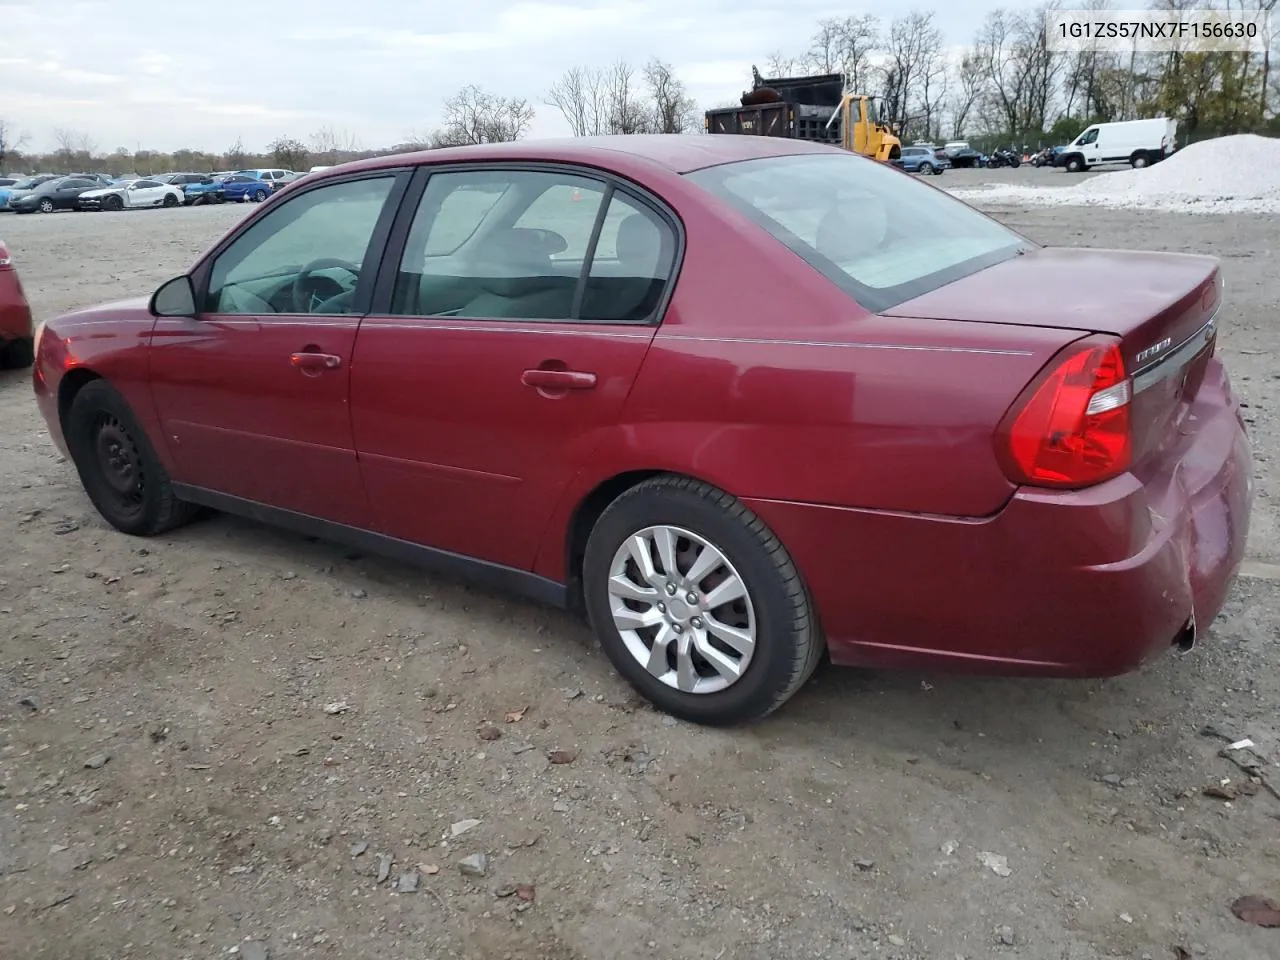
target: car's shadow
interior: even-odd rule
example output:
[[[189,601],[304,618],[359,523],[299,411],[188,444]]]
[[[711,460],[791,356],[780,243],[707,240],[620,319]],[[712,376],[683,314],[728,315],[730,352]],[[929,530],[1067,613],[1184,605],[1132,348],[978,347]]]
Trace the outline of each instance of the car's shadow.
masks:
[[[1050,680],[877,672],[823,665],[804,689],[770,718],[741,732],[765,750],[811,752],[818,742],[837,762],[843,754],[855,758],[870,743],[911,763],[939,762],[949,767],[1019,778],[1049,775],[1065,766],[1079,767],[1091,741],[1115,742],[1119,731],[1145,730],[1171,742],[1203,719],[1182,717],[1211,666],[1193,654],[1186,659],[1169,655],[1139,673],[1106,680]],[[383,599],[417,608],[427,593],[438,609],[467,619],[475,631],[538,636],[540,645],[561,645],[556,654],[591,683],[615,684],[618,698],[630,693],[603,657],[584,657],[567,645],[595,648],[586,623],[566,613],[337,545],[238,518],[215,514],[172,535],[192,545],[204,542],[225,558],[228,550],[286,570],[321,570],[337,579],[345,593],[366,589]]]

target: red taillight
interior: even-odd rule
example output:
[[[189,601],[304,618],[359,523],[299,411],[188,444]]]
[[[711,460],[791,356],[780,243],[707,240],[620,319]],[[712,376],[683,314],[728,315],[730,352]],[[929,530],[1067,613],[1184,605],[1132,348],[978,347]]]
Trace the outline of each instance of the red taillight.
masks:
[[[1011,408],[997,434],[997,450],[1006,472],[1016,484],[1066,488],[1086,487],[1118,475],[1129,467],[1132,453],[1130,422],[1131,385],[1118,344],[1113,338],[1093,337],[1077,342],[1057,356]]]

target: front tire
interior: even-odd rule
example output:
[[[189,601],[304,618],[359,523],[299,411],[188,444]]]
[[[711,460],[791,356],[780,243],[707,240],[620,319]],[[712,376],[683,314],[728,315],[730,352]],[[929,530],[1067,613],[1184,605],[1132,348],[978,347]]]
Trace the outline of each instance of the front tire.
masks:
[[[627,490],[604,511],[589,536],[583,567],[583,586],[588,619],[607,656],[624,678],[661,710],[688,721],[715,727],[761,720],[791,698],[815,670],[824,648],[809,595],[789,554],[763,521],[734,497],[703,482],[676,476],[659,476]]]
[[[94,380],[82,387],[73,400],[64,425],[69,448],[86,493],[104,519],[117,530],[134,536],[154,536],[183,525],[195,516],[197,508],[178,499],[174,493],[168,476],[146,435],[124,398],[104,380]]]
[[[1065,167],[1068,172],[1075,173],[1080,172],[1083,168],[1084,165],[1082,160],[1075,157],[1073,157],[1065,162]]]
[[[0,369],[21,369],[29,367],[34,363],[34,357],[33,340],[29,338],[18,338],[0,346]]]
[[[178,199],[172,194],[166,194],[162,202],[162,206],[165,208],[172,208],[179,205]]]
[[[52,198],[44,197],[38,203],[38,211],[45,214],[50,214],[54,212],[56,208]]]
[[[123,209],[123,202],[122,198],[116,195],[109,195],[103,201],[102,206],[105,211],[117,212]]]
[[[918,168],[918,172],[923,175],[933,175],[936,171],[935,167],[930,162],[922,162]]]

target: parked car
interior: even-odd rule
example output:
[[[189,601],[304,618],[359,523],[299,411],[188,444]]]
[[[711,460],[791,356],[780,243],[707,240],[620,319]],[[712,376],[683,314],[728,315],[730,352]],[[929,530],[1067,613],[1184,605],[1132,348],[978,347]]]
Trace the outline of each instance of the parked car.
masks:
[[[1078,172],[1105,164],[1126,163],[1135,168],[1142,168],[1162,160],[1175,151],[1177,121],[1171,118],[1161,117],[1146,119],[1093,124],[1085,130],[1055,158],[1055,166],[1063,167],[1069,172]]]
[[[30,192],[45,182],[56,179],[56,175],[41,175],[30,177],[20,178],[4,189],[3,203],[0,205],[0,209],[13,210],[12,201]]]
[[[225,192],[223,184],[212,176],[205,175],[201,180],[194,182],[189,182],[183,185],[184,201],[187,205],[194,205],[225,202]]]
[[[972,168],[984,165],[984,159],[983,155],[971,147],[967,141],[953,141],[947,143],[944,148],[945,154],[954,168]]]
[[[22,192],[20,196],[16,191],[10,198],[10,206],[16,213],[52,213],[58,210],[76,210],[80,194],[89,190],[100,189],[101,185],[98,181],[71,176],[48,179],[30,190]]]
[[[183,201],[183,192],[178,186],[156,180],[142,179],[115,184],[110,187],[93,189],[79,195],[78,208],[84,210],[119,211],[125,209],[156,207],[172,208],[181,205]]]
[[[10,252],[6,245],[0,240],[0,369],[12,369],[30,366],[33,355],[33,325],[31,311]]]
[[[721,725],[761,718],[796,693],[827,650],[835,663],[1077,677],[1121,673],[1203,635],[1222,606],[1246,546],[1254,471],[1243,419],[1216,348],[1222,285],[1218,261],[1197,255],[1043,248],[947,194],[887,166],[823,144],[780,138],[640,136],[495,144],[362,160],[297,182],[243,221],[147,301],[118,302],[49,320],[38,343],[34,392],[53,439],[75,464],[91,502],[118,531],[148,537],[178,527],[203,507],[233,512],[459,574],[584,612],[614,666],[657,706],[692,721]]]
[[[951,162],[945,154],[939,155],[932,147],[922,146],[909,146],[901,148],[900,166],[908,172],[929,175],[940,175],[952,166]]]
[[[252,177],[273,187],[296,179],[299,174],[280,168],[262,168],[264,169],[241,170],[236,173]]]
[[[217,179],[222,185],[224,199],[230,201],[242,201],[251,200],[255,202],[265,201],[272,191],[272,185],[247,174],[237,173],[225,175]]]
[[[11,177],[0,177],[0,210],[6,210],[12,186],[20,181],[21,178]]]

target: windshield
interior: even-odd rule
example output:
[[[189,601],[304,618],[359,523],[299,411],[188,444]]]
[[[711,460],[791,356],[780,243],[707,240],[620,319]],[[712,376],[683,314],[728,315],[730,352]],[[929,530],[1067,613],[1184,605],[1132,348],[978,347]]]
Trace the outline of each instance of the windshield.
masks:
[[[12,185],[14,189],[32,189],[42,182],[39,178],[25,178]]]
[[[734,206],[872,312],[880,312],[1007,259],[1032,246],[1029,241],[944,192],[925,185],[890,166],[845,153],[825,153],[750,160],[707,168],[687,174],[690,180]]]

